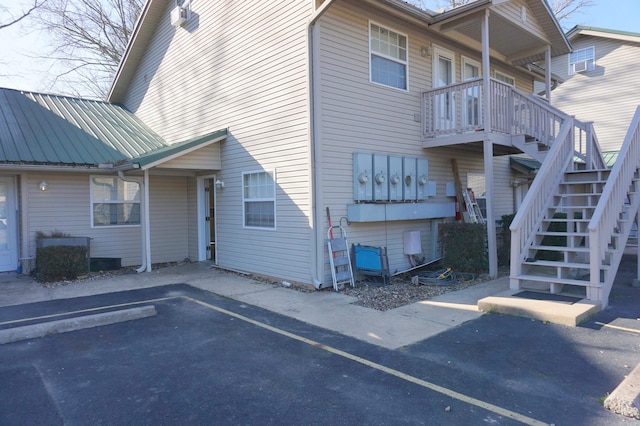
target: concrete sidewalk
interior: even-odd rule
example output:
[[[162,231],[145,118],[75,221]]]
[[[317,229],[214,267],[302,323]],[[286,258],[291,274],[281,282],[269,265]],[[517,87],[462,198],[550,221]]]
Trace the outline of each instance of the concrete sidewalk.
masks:
[[[355,305],[355,298],[331,291],[302,292],[276,285],[265,284],[241,275],[215,269],[207,261],[164,268],[147,273],[120,275],[73,283],[61,287],[45,288],[28,277],[14,274],[0,274],[0,306],[18,305],[28,303],[85,296],[172,284],[185,283],[210,292],[249,304],[386,348],[395,349],[415,343],[481,316],[476,303],[482,298],[504,292],[508,287],[508,278],[501,278],[430,299],[383,312]]]

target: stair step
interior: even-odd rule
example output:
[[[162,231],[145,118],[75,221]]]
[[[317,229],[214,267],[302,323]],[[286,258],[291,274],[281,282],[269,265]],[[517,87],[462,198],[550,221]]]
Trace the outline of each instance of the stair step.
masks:
[[[570,262],[555,261],[547,260],[536,260],[532,261],[525,261],[521,263],[524,265],[540,266],[551,267],[557,267],[579,269],[590,269],[590,264],[586,263]],[[601,265],[600,270],[606,270],[610,269],[610,265]]]
[[[580,280],[565,278],[558,278],[546,276],[540,276],[534,275],[522,274],[514,277],[517,279],[527,281],[532,281],[550,283],[569,285],[581,286],[586,287],[600,287],[604,284],[601,282],[595,285],[592,284],[588,281]]]
[[[541,221],[545,222],[554,223],[558,223],[573,222],[571,223],[577,222],[586,223],[590,222],[591,219],[587,218],[546,218]]]
[[[562,252],[579,253],[589,253],[589,247],[580,246],[580,247],[553,246],[536,245],[532,245],[530,248],[534,250],[558,251]]]

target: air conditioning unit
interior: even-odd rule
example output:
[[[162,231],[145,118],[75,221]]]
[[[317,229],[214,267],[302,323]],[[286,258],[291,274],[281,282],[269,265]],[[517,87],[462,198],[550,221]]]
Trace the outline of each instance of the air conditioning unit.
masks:
[[[578,72],[593,71],[594,67],[593,65],[593,61],[589,60],[585,60],[585,61],[576,62],[573,66],[573,70],[574,72]]]
[[[188,15],[188,11],[187,8],[181,7],[177,6],[179,7],[174,8],[171,13],[171,25],[178,27],[182,26],[186,23]]]

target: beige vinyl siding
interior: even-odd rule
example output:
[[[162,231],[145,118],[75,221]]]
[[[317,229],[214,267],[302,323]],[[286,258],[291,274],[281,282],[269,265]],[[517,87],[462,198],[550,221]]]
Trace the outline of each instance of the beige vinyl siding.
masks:
[[[502,156],[494,158],[494,175],[495,195],[494,199],[495,217],[496,220],[500,220],[502,216],[515,213],[514,188],[512,184],[515,178],[514,174],[511,169],[509,156]]]
[[[188,222],[188,228],[187,232],[188,238],[188,255],[190,260],[194,261],[198,259],[199,252],[198,247],[199,242],[198,237],[198,218],[197,211],[198,207],[197,202],[197,179],[194,177],[187,177],[187,188],[186,215]],[[202,244],[208,244],[208,241],[203,241]]]
[[[189,21],[184,28],[174,28],[169,23],[170,3],[134,78],[124,104],[167,140],[175,142],[202,135],[221,128],[229,128],[228,139],[220,144],[221,166],[215,177],[225,182],[225,190],[217,190],[218,264],[224,267],[260,273],[310,283],[310,213],[308,136],[309,132],[307,82],[307,21],[312,12],[312,2],[293,0],[271,2],[195,2],[190,6],[197,21]],[[242,213],[242,171],[276,170],[276,230],[244,229]]]
[[[92,257],[121,257],[123,266],[139,265],[141,260],[141,243],[140,226],[112,227],[103,227],[91,228],[90,183],[89,174],[80,173],[68,174],[34,174],[22,175],[26,182],[28,204],[27,217],[27,222],[21,225],[27,227],[29,238],[29,256],[35,256],[36,250],[35,236],[37,231],[48,233],[58,231],[79,237],[92,237],[90,249]],[[45,180],[48,184],[48,191],[42,191],[38,189],[39,182]]]
[[[322,206],[329,206],[334,224],[347,215],[347,205],[353,203],[352,165],[352,152],[363,152],[427,158],[429,162],[429,180],[437,182],[437,196],[429,198],[429,202],[453,202],[453,198],[445,195],[446,182],[453,182],[451,159],[457,158],[463,181],[468,171],[483,173],[482,155],[447,148],[424,150],[422,146],[420,122],[414,120],[414,114],[421,114],[421,91],[432,86],[431,57],[424,58],[420,54],[420,46],[430,45],[430,40],[424,31],[419,32],[410,27],[369,9],[360,9],[357,3],[335,3],[321,22],[321,76],[322,80],[320,116],[322,153],[319,161],[323,164],[321,185],[322,191]],[[368,19],[387,28],[408,35],[409,93],[369,82]],[[432,250],[432,220],[394,221],[367,223],[352,223],[346,227],[350,243],[387,247],[391,272],[407,269],[410,265],[408,257],[403,254],[403,235],[404,231],[421,230],[423,250],[427,258],[438,257]],[[456,53],[456,79],[460,78],[460,54]],[[330,283],[329,268],[325,267],[325,281]],[[329,261],[325,251],[325,266]],[[440,43],[443,48],[454,49]]]
[[[516,1],[510,1],[497,5],[492,8],[492,13],[496,13],[499,14],[508,20],[521,26],[542,40],[548,39],[547,38],[542,27],[535,17],[525,0],[518,0]],[[526,11],[526,20],[522,21],[522,8],[524,7]]]
[[[572,42],[575,50],[595,46],[596,60],[596,70],[583,73],[577,73],[552,92],[552,103],[557,107],[583,121],[593,121],[596,133],[603,151],[617,151],[622,144],[635,110],[640,101],[636,88],[640,86],[640,74],[635,67],[640,61],[640,43],[626,42],[603,37],[580,36]],[[563,68],[566,75],[568,67],[568,57],[564,56],[555,62],[554,69]]]
[[[220,149],[220,143],[214,143],[210,145],[161,164],[156,167],[161,168],[180,169],[203,170],[220,170],[221,166]]]
[[[158,263],[185,259],[189,257],[188,244],[188,210],[187,206],[188,194],[187,178],[151,176],[149,185],[150,211],[151,254],[153,263]]]
[[[121,257],[123,266],[141,265],[141,241],[140,226],[115,226],[91,228],[90,184],[89,174],[31,174],[26,176],[29,203],[27,224],[29,236],[29,254],[35,256],[35,236],[37,231],[46,232],[59,231],[75,236],[91,238],[91,257]],[[151,246],[152,262],[157,263],[183,260],[190,257],[188,246],[189,234],[187,233],[189,217],[187,213],[187,178],[163,177],[151,176],[150,181],[150,202]],[[38,190],[38,183],[43,180],[47,181],[49,189],[45,191]]]

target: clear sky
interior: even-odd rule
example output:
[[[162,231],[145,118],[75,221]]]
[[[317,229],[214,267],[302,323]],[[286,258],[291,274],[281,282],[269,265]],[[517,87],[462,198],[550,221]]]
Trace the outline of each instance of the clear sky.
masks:
[[[0,31],[0,87],[47,92],[56,92],[56,88],[51,84],[52,78],[55,74],[55,63],[41,58],[47,50],[47,36],[30,30],[28,21],[23,25],[13,26]],[[561,23],[567,30],[577,24],[588,26],[640,33],[640,0],[595,0],[594,5],[577,14],[569,21]],[[14,12],[29,3],[31,0],[14,0],[10,6]],[[435,10],[438,6],[435,0],[426,0],[425,6]],[[5,22],[6,14],[0,17],[0,22]]]

